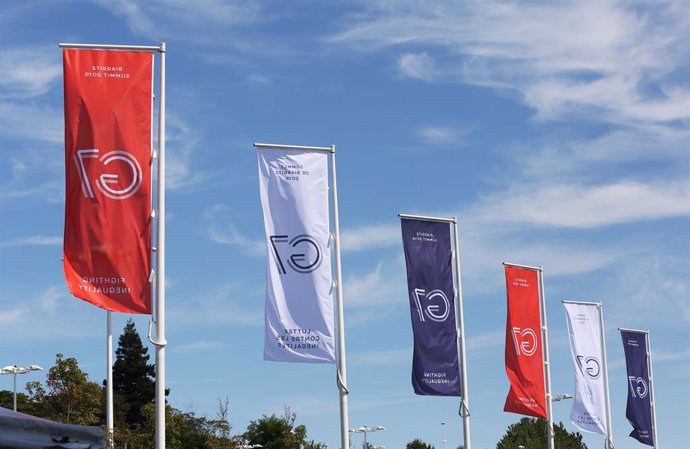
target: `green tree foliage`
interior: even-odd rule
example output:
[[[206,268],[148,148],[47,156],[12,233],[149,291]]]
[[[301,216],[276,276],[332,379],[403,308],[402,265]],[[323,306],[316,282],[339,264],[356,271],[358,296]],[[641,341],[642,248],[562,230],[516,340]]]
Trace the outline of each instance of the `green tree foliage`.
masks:
[[[407,449],[434,449],[434,446],[433,446],[429,444],[425,443],[419,439],[415,439],[407,443],[406,448]]]
[[[261,444],[264,449],[299,449],[306,444],[311,444],[315,448],[318,443],[312,442],[306,443],[307,428],[303,425],[295,426],[296,414],[286,406],[284,416],[279,418],[274,414],[270,416],[264,415],[259,419],[250,423],[244,435],[245,440],[250,444]]]
[[[33,413],[38,416],[65,423],[84,425],[98,425],[102,423],[104,406],[102,392],[98,384],[88,380],[88,375],[79,368],[77,360],[73,358],[64,359],[64,355],[57,353],[55,365],[49,369],[45,388],[38,380],[27,384],[31,402],[34,404]]]
[[[514,449],[520,446],[531,449],[547,449],[547,422],[542,419],[529,418],[525,417],[518,422],[509,426],[506,433],[497,444],[497,449]],[[579,432],[571,433],[566,430],[562,423],[554,424],[555,442],[555,447],[562,449],[587,449],[586,445],[582,440],[582,436]]]
[[[118,413],[117,423],[120,428],[124,422],[128,427],[139,426],[143,425],[144,419],[142,408],[153,401],[155,397],[155,366],[149,363],[148,349],[143,345],[131,318],[125,326],[122,334],[119,338],[116,353],[116,359],[113,365],[113,390],[116,397],[116,409]]]
[[[17,410],[20,412],[27,413],[31,414],[32,409],[32,405],[29,401],[29,396],[21,392],[17,391]],[[0,406],[9,409],[13,409],[14,403],[14,395],[13,391],[5,390],[0,390]]]

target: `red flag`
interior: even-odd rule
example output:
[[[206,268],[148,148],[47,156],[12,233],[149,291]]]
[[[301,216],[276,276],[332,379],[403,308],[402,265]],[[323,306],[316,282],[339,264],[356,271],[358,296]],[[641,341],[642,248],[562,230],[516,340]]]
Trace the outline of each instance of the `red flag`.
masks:
[[[71,293],[75,296],[110,311],[133,313],[151,313],[151,285],[149,281],[151,266],[151,143],[153,54],[145,52],[90,50],[63,50],[65,127],[65,155],[66,193],[63,264],[66,281]]]
[[[510,266],[505,266],[507,294],[507,320],[505,354],[505,369],[510,382],[510,390],[505,402],[504,411],[543,418],[547,418],[541,333],[541,322],[539,306],[539,282],[537,270]]]

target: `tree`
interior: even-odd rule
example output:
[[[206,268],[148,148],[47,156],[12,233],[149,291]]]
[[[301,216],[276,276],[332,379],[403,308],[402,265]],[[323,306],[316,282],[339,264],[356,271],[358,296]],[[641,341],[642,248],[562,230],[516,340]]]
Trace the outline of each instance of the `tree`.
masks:
[[[122,334],[119,338],[116,353],[116,359],[113,365],[113,391],[117,398],[118,421],[123,421],[129,426],[141,426],[145,420],[142,411],[143,406],[153,401],[155,397],[155,366],[148,363],[149,357],[147,348],[143,345],[131,318],[126,324]]]
[[[31,382],[26,385],[30,395],[30,400],[34,405],[33,411],[36,415],[64,423],[84,425],[100,425],[103,420],[103,409],[102,392],[98,384],[88,380],[88,375],[79,368],[77,360],[73,358],[64,359],[62,354],[57,353],[55,365],[49,369],[46,382],[47,389],[38,381]]]
[[[433,446],[429,444],[425,443],[419,439],[415,439],[407,443],[406,448],[407,449],[434,449],[434,446]]]
[[[523,446],[530,449],[547,449],[547,422],[543,419],[529,418],[525,417],[518,422],[509,426],[506,433],[497,444],[497,449],[514,449],[519,446]],[[554,424],[555,446],[560,449],[587,449],[586,445],[582,440],[582,436],[579,432],[571,433],[566,430],[562,423]]]
[[[312,441],[308,443],[306,441],[307,430],[305,425],[294,426],[297,415],[286,406],[284,416],[279,418],[274,414],[270,416],[263,415],[259,420],[250,422],[244,437],[249,444],[259,444],[265,449],[299,449],[306,444],[311,444],[313,448],[316,443]]]

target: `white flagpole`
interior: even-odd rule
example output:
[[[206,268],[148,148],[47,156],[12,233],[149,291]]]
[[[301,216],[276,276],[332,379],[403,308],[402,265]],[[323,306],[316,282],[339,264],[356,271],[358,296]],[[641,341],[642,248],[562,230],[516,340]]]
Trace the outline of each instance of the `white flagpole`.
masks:
[[[654,442],[654,449],[659,449],[657,430],[656,409],[654,390],[653,384],[652,361],[651,336],[649,331],[645,331],[647,339],[647,354],[648,372],[649,380],[650,402],[652,417],[652,434]]]
[[[107,354],[106,358],[107,368],[106,391],[106,411],[107,429],[108,433],[107,438],[107,447],[111,449],[113,448],[114,438],[114,417],[113,394],[113,360],[112,353],[113,349],[112,340],[112,312],[107,310],[107,329],[106,348]]]
[[[540,286],[539,291],[542,328],[544,371],[546,395],[547,419],[547,445],[548,449],[554,449],[555,445],[555,436],[553,426],[552,400],[550,368],[550,362],[548,340],[548,330],[546,308],[543,275],[543,269],[539,266],[538,271]]]
[[[337,377],[340,400],[341,445],[342,449],[349,449],[349,420],[347,378],[345,348],[344,317],[342,287],[342,277],[340,247],[339,221],[336,170],[335,145],[331,145],[330,151],[331,155],[332,188],[333,204],[334,230],[335,265],[336,273],[336,281],[337,287],[336,304],[338,327],[338,336]]]
[[[600,327],[601,343],[603,359],[602,363],[603,367],[604,381],[606,414],[607,430],[607,436],[606,447],[609,449],[614,449],[610,403],[608,374],[606,345],[605,340],[605,333],[603,319],[603,307],[602,303],[595,303],[599,314],[599,323]]]
[[[155,418],[156,422],[155,449],[165,449],[165,434],[165,352],[166,346],[165,323],[165,153],[165,111],[166,91],[165,66],[166,44],[162,41],[159,48],[160,58],[159,103],[158,144],[158,177],[157,205],[158,215],[157,226],[156,265],[157,269],[156,282],[156,371]]]
[[[457,289],[456,293],[458,312],[458,337],[459,343],[458,347],[460,360],[459,361],[461,373],[462,391],[462,396],[460,412],[463,421],[464,449],[471,449],[470,426],[470,415],[468,393],[467,368],[466,361],[466,348],[464,328],[464,319],[460,261],[458,223],[457,217],[452,217],[455,245],[455,262]]]

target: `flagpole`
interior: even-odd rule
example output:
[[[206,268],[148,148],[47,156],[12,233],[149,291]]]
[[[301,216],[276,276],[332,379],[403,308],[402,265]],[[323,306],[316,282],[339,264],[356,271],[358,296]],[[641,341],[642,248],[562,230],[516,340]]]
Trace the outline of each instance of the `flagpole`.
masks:
[[[555,445],[555,436],[553,426],[552,400],[550,368],[550,362],[548,340],[548,330],[545,299],[543,275],[543,269],[540,267],[538,271],[540,286],[540,303],[542,326],[543,352],[544,358],[544,371],[546,394],[547,420],[547,443],[548,449],[554,449]]]
[[[607,449],[614,449],[613,440],[612,423],[610,406],[609,383],[608,379],[607,356],[605,340],[603,317],[603,303],[595,303],[599,314],[599,319],[601,343],[603,359],[602,363],[603,367],[606,411],[607,431]]]
[[[336,304],[338,327],[338,338],[337,377],[340,400],[341,449],[349,449],[349,420],[347,378],[345,348],[344,323],[344,316],[342,290],[342,277],[340,247],[339,221],[337,188],[336,169],[336,162],[335,145],[331,145],[330,149],[331,159],[333,210],[335,262],[337,290],[336,300]]]
[[[106,348],[107,354],[106,358],[107,368],[106,391],[106,416],[108,436],[107,437],[107,447],[112,449],[114,441],[114,425],[113,386],[113,363],[112,352],[113,348],[112,341],[112,312],[107,310],[107,329]]]
[[[654,449],[659,449],[657,430],[656,409],[654,390],[653,384],[654,386],[652,367],[652,359],[651,340],[651,336],[649,331],[645,331],[647,339],[647,358],[649,383],[650,399],[650,403],[652,415],[652,433],[654,445]]]
[[[456,295],[458,306],[458,331],[460,366],[460,371],[462,386],[462,394],[460,414],[462,416],[464,436],[464,449],[471,449],[470,426],[470,415],[468,395],[467,367],[466,360],[466,348],[464,328],[464,317],[461,277],[459,243],[458,222],[457,217],[452,218],[455,243],[455,262],[457,289]]]
[[[165,160],[165,132],[166,82],[165,74],[166,58],[166,42],[161,42],[159,50],[160,54],[159,107],[158,142],[158,177],[157,205],[158,213],[157,227],[156,266],[157,270],[156,281],[156,372],[155,417],[156,421],[155,444],[155,449],[165,449],[166,424],[165,419],[165,351],[166,347],[165,320]]]

